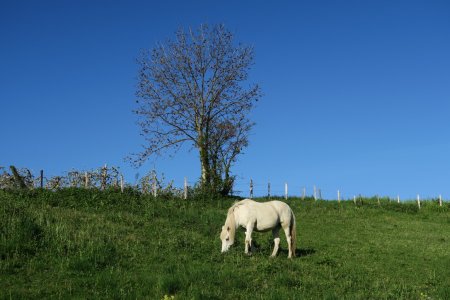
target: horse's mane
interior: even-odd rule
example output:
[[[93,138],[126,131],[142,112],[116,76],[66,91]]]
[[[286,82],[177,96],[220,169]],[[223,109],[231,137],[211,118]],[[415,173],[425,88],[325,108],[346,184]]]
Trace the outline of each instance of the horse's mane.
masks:
[[[226,222],[226,226],[230,227],[229,228],[230,239],[233,241],[234,241],[236,228],[236,221],[234,215],[234,210],[238,207],[244,204],[243,200],[238,202],[235,202],[228,210]]]
[[[244,204],[245,203],[241,200],[242,201],[235,202],[228,210],[227,216],[228,216],[234,212],[235,208]]]

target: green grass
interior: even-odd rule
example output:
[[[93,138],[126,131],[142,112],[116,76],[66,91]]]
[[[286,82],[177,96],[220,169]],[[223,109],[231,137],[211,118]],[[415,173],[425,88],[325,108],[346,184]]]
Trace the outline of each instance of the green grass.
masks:
[[[239,232],[236,244],[224,255],[220,253],[219,231],[225,219],[227,208],[233,203],[233,199],[204,200],[156,199],[129,190],[122,194],[113,190],[101,192],[96,190],[66,189],[56,192],[36,190],[29,192],[0,191],[0,299],[47,298],[105,298],[162,299],[169,296],[181,299],[450,299],[450,208],[448,202],[441,208],[434,202],[425,202],[420,211],[414,202],[398,204],[382,200],[380,207],[375,199],[365,199],[355,207],[353,202],[320,201],[293,199],[288,200],[296,215],[298,240],[296,259],[287,260],[286,243],[282,235],[280,256],[270,259],[272,241],[270,233],[255,233],[253,237],[258,247],[251,257],[244,254],[243,232]]]

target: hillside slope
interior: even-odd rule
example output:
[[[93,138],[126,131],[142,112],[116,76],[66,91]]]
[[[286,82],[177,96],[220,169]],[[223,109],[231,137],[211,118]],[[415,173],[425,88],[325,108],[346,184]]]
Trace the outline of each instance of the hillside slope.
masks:
[[[0,298],[134,298],[161,299],[173,296],[177,299],[320,299],[324,298],[349,299],[450,299],[450,208],[447,202],[442,208],[431,202],[425,203],[420,211],[413,203],[399,204],[383,202],[381,207],[367,199],[356,206],[351,202],[341,202],[288,199],[297,219],[297,258],[288,261],[285,241],[283,235],[279,256],[270,260],[272,242],[271,233],[253,234],[258,249],[250,256],[244,255],[243,232],[239,232],[236,244],[224,255],[220,253],[219,233],[233,199],[209,200],[156,199],[130,190],[123,194],[115,190],[105,191],[74,189],[66,189],[56,192],[35,190],[28,192],[0,191]]]

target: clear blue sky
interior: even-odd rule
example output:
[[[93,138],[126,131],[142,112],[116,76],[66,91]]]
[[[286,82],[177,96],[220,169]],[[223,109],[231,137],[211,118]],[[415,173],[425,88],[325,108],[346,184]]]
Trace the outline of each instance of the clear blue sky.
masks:
[[[283,194],[283,183],[288,181],[290,194],[299,194],[304,185],[311,194],[313,184],[321,188],[325,198],[335,197],[337,188],[348,198],[356,194],[398,196],[412,199],[417,193],[427,198],[440,194],[450,199],[450,1],[431,1],[160,1],[0,1],[0,115],[1,119],[0,166],[14,165],[30,168],[36,173],[43,168],[48,176],[60,174],[71,169],[92,169],[105,164],[120,166],[129,182],[153,168],[181,186],[185,175],[192,184],[200,176],[197,152],[187,148],[174,157],[153,159],[137,170],[125,163],[124,157],[139,150],[142,142],[133,112],[137,71],[135,60],[140,50],[172,37],[177,28],[190,26],[196,28],[202,23],[223,23],[236,35],[236,40],[254,46],[256,57],[250,78],[261,85],[264,96],[251,116],[257,124],[252,133],[249,146],[233,170],[237,178],[237,189],[248,195],[248,181],[253,177],[256,194],[266,194],[267,180],[271,181],[273,193]]]

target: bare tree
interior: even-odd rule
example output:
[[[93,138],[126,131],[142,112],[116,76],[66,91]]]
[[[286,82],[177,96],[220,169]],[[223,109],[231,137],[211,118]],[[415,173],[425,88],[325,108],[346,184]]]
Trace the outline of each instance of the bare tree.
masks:
[[[196,31],[177,30],[175,41],[169,40],[148,51],[144,51],[138,60],[140,68],[137,95],[138,108],[135,112],[140,116],[140,126],[147,143],[143,151],[135,157],[134,163],[140,165],[150,156],[163,153],[169,150],[175,151],[185,143],[198,150],[201,168],[201,182],[208,187],[217,187],[216,182],[230,177],[230,168],[243,148],[248,145],[248,134],[253,124],[248,118],[248,114],[260,96],[260,89],[258,85],[248,83],[248,72],[253,62],[253,47],[233,44],[233,34],[222,25],[212,26],[203,25]]]

